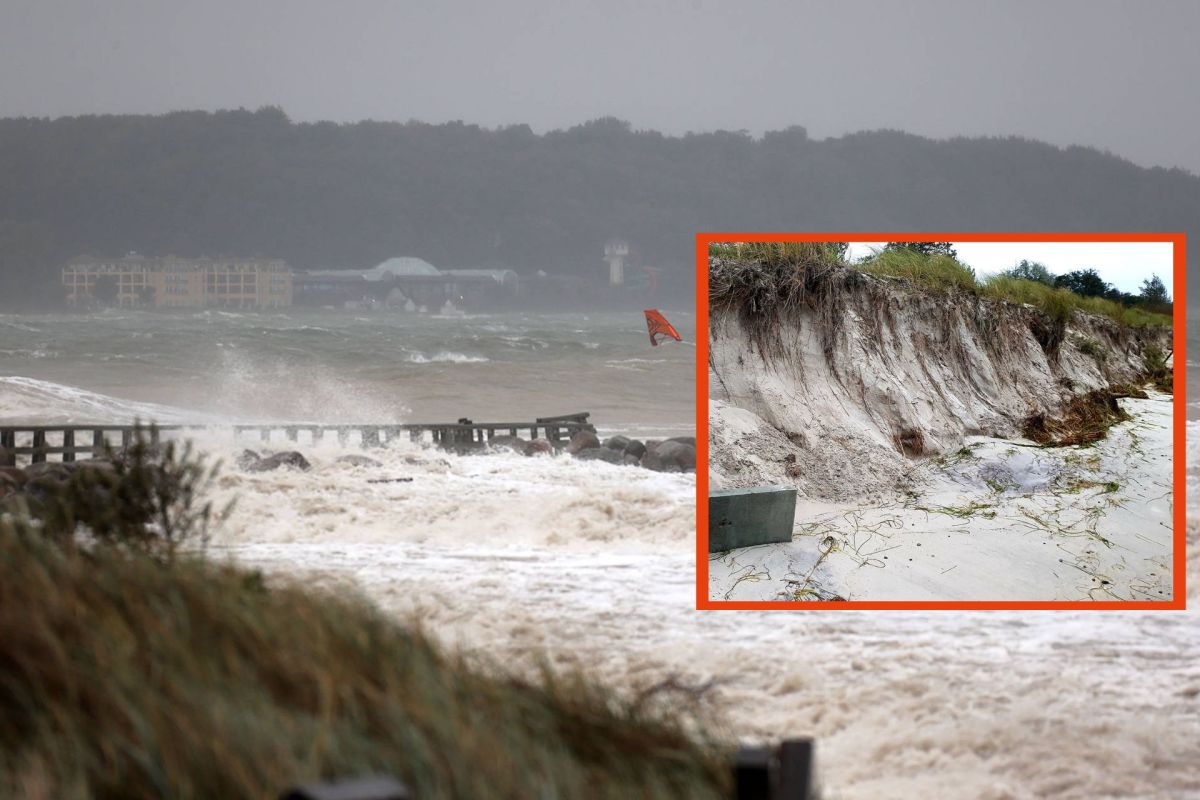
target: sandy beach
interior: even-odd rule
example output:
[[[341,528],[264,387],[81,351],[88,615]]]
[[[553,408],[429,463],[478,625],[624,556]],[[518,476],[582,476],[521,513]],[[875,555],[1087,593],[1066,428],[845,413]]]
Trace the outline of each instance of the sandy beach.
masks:
[[[881,503],[834,503],[802,499],[797,506],[794,542],[714,554],[710,561],[710,595],[715,599],[744,600],[868,599],[911,600],[983,599],[1014,600],[1171,600],[1172,514],[1171,396],[1156,392],[1146,399],[1125,398],[1119,402],[1132,419],[1113,427],[1103,440],[1084,446],[1041,448],[1026,440],[968,437],[959,451],[915,462],[901,494]]]

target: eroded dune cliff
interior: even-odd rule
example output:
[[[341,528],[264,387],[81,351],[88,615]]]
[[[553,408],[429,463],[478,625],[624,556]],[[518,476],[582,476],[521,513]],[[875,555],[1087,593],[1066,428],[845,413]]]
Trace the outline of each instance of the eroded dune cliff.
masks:
[[[965,292],[929,290],[902,279],[879,277],[843,265],[808,271],[792,290],[791,300],[765,311],[753,302],[738,306],[713,305],[710,334],[710,475],[712,488],[792,483],[805,495],[837,500],[871,496],[902,486],[914,458],[956,450],[967,436],[1019,437],[1023,423],[1033,415],[1057,416],[1071,399],[1089,391],[1132,382],[1145,371],[1147,350],[1170,351],[1170,329],[1122,326],[1110,318],[1075,311],[1058,320],[1037,308]]]

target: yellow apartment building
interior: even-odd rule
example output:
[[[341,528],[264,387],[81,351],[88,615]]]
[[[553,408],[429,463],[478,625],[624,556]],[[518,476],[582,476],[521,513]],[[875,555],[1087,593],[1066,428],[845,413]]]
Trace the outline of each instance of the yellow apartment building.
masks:
[[[282,259],[199,258],[187,259],[172,256],[151,258],[132,253],[120,259],[75,258],[62,270],[62,279],[68,305],[85,306],[95,303],[128,307],[187,308],[214,307],[247,309],[289,307],[292,303],[293,292],[291,270]]]

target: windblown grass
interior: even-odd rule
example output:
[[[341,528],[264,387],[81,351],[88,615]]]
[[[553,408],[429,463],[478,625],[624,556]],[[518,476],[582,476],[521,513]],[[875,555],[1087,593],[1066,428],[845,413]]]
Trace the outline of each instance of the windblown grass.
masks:
[[[422,798],[605,797],[721,797],[729,792],[723,747],[694,733],[685,713],[694,691],[670,681],[632,696],[620,696],[578,674],[560,675],[547,670],[536,680],[513,676],[489,664],[444,654],[420,632],[400,626],[356,596],[309,590],[295,583],[267,586],[259,573],[208,562],[140,535],[103,539],[53,536],[46,523],[62,520],[0,513],[0,756],[0,798],[272,798],[294,783],[384,773],[400,777]],[[168,484],[128,470],[104,485],[111,503],[129,504],[128,483]],[[156,528],[162,521],[139,513],[121,516]],[[177,518],[181,507],[166,495],[160,505]],[[197,486],[205,474],[188,471],[181,484]],[[78,499],[83,484],[59,490]]]

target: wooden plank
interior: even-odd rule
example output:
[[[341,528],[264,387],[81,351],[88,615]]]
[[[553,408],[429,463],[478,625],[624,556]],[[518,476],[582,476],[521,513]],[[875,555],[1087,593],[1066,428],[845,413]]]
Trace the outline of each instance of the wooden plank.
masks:
[[[63,432],[63,462],[75,462],[75,430],[67,430]]]

